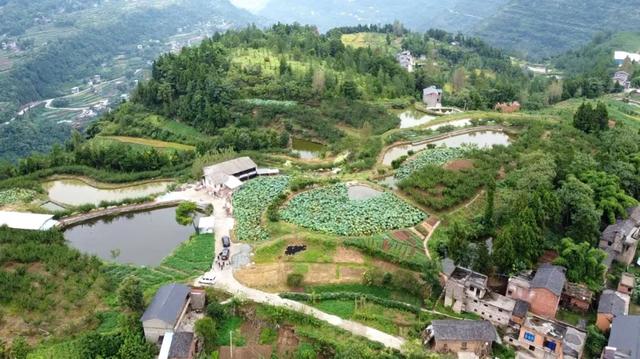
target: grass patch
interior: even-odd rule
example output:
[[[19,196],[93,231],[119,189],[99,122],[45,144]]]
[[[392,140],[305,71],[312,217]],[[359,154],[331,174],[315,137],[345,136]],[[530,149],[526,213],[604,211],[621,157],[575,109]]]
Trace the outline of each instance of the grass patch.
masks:
[[[394,291],[385,287],[371,286],[360,284],[328,284],[330,285],[309,286],[305,287],[305,292],[310,293],[324,293],[347,292],[367,294],[386,299],[401,301],[418,306],[422,304],[420,299],[405,292]]]
[[[124,136],[104,136],[98,138],[109,140],[117,141],[122,143],[138,145],[160,149],[172,149],[184,151],[190,151],[195,150],[195,146],[187,145],[179,143],[173,142],[169,142],[151,139],[134,137]]]
[[[218,327],[216,335],[216,345],[221,346],[229,345],[230,339],[230,333],[233,332],[233,346],[244,346],[247,340],[241,335],[240,328],[243,322],[243,318],[236,316],[232,316],[222,322],[218,324]]]

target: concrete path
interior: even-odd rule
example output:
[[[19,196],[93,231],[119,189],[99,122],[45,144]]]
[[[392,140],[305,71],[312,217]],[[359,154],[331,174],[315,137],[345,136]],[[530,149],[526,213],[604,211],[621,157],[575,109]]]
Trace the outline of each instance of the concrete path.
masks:
[[[234,225],[233,215],[228,215],[224,204],[231,205],[229,200],[209,197],[214,208],[215,226],[215,239],[214,262],[209,273],[215,274],[216,280],[213,287],[223,290],[233,295],[259,303],[282,307],[311,316],[347,331],[355,335],[361,336],[394,349],[400,350],[405,342],[403,338],[397,337],[367,326],[326,313],[302,303],[282,298],[275,294],[265,292],[244,286],[233,277],[233,270],[229,265],[222,269],[215,263],[215,258],[222,249],[221,237],[225,235],[229,235]],[[232,256],[235,250],[241,244],[233,243],[231,249]]]
[[[432,259],[431,255],[428,248],[428,243],[433,234],[439,226],[441,224],[441,220],[438,220],[429,233],[425,238],[423,244],[426,256],[430,259]]]

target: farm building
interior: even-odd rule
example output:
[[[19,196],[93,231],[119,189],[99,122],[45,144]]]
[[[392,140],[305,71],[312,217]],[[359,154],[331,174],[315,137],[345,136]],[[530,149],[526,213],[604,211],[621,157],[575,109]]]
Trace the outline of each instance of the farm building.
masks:
[[[569,309],[583,312],[587,312],[589,309],[593,300],[593,292],[591,291],[584,285],[567,282],[562,293],[561,300],[561,305]]]
[[[497,325],[508,325],[511,320],[516,301],[491,291],[487,287],[487,276],[462,267],[456,267],[447,279],[445,286],[444,305],[453,309],[456,313],[465,312],[474,313],[491,322]]]
[[[161,287],[156,293],[151,303],[141,318],[146,339],[151,342],[155,343],[159,343],[163,338],[167,332],[173,333],[179,325],[181,319],[186,313],[189,303],[190,288],[184,285],[173,283]]]
[[[179,332],[177,333],[167,333],[164,338],[158,357],[158,359],[191,359],[195,357],[196,353],[196,342],[194,334],[190,332]]]
[[[198,219],[197,230],[198,228],[198,233],[203,234],[209,234],[214,232],[215,224],[215,218],[214,216],[211,216],[207,217],[201,217]]]
[[[415,59],[411,52],[407,50],[397,53],[396,58],[400,66],[402,67],[409,72],[413,72],[415,64]]]
[[[227,189],[234,190],[240,187],[247,180],[260,176],[278,175],[280,170],[265,168],[258,168],[256,163],[248,157],[242,157],[223,162],[210,166],[204,168],[202,180],[204,186],[209,189],[215,192]]]
[[[640,236],[640,207],[635,207],[628,210],[629,215],[627,219],[619,220],[614,224],[608,226],[602,233],[599,244],[599,248],[605,251],[608,257],[605,263],[610,266],[613,260],[617,261],[625,265],[629,265],[633,261]]]
[[[620,281],[618,286],[617,291],[628,295],[631,295],[635,287],[636,282],[635,281],[635,277],[632,273],[624,272],[626,273],[622,273]]]
[[[555,317],[566,280],[565,275],[565,268],[548,264],[542,264],[538,268],[534,275],[527,274],[523,274],[510,278],[507,289],[507,297],[523,300],[530,304],[530,311],[534,314],[549,318]]]
[[[458,320],[434,320],[425,330],[423,334],[424,344],[430,344],[433,340],[433,351],[441,353],[454,353],[469,352],[481,357],[485,356],[491,352],[493,342],[497,340],[497,334],[495,329],[492,324],[488,321]]]
[[[443,91],[435,86],[431,86],[424,89],[423,92],[423,101],[425,105],[429,108],[441,107]]]
[[[234,189],[241,186],[242,182],[258,176],[257,165],[248,157],[242,157],[223,162],[203,168],[203,182],[205,186],[212,188],[226,186],[227,188]]]
[[[529,316],[520,327],[517,337],[507,337],[508,344],[518,347],[518,357],[537,358],[541,359],[554,358],[581,358],[584,348],[586,340],[586,333],[572,327],[553,321],[534,316]]]
[[[58,221],[54,220],[52,215],[18,212],[0,211],[0,226],[6,226],[13,229],[32,230],[46,231],[58,225]]]
[[[597,327],[604,332],[609,331],[612,323],[615,318],[620,316],[627,315],[631,298],[626,294],[607,289],[602,292],[600,297],[598,306],[596,324]]]

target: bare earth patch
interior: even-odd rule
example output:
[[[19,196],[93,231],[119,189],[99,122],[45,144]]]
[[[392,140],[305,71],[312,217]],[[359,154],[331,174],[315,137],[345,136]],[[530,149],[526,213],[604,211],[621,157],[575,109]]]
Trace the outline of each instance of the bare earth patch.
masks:
[[[338,247],[334,256],[333,261],[336,263],[351,263],[364,264],[364,256],[359,252],[355,250],[343,247]]]
[[[444,169],[456,171],[466,169],[470,169],[474,167],[474,165],[473,161],[466,159],[459,159],[450,162],[444,165]]]

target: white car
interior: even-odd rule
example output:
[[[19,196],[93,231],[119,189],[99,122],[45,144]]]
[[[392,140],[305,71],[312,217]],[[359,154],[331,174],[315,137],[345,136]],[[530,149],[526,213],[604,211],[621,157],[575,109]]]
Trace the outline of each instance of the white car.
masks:
[[[207,284],[211,285],[215,283],[216,277],[215,275],[208,273],[204,275],[197,281],[201,284]]]

